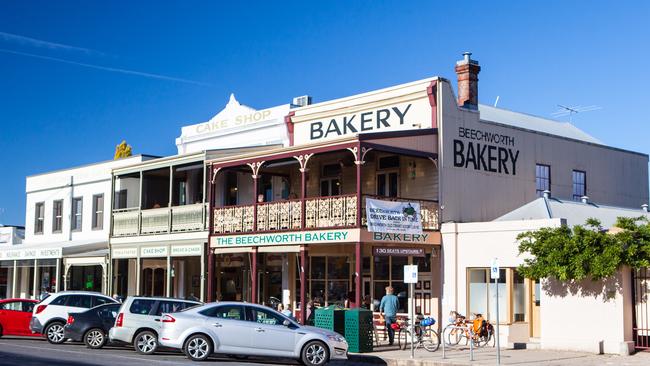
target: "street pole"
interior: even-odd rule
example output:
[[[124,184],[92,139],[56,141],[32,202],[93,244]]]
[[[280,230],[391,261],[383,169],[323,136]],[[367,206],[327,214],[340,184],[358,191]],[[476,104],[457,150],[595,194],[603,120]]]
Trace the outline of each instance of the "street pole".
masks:
[[[415,358],[414,357],[414,342],[415,320],[415,312],[414,291],[414,284],[410,282],[409,287],[411,302],[411,320],[410,324],[411,330],[411,359]]]
[[[500,365],[500,345],[499,334],[500,336],[499,327],[499,292],[498,281],[495,277],[494,281],[496,289],[496,331],[494,336],[496,337],[497,359],[497,365]]]

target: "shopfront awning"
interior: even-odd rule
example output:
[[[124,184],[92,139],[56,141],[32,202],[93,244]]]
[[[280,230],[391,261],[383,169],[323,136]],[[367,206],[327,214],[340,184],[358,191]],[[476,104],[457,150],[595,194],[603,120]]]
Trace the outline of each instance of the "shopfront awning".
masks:
[[[98,250],[107,250],[108,246],[107,241],[95,240],[78,240],[76,241],[53,242],[41,243],[25,243],[5,248],[0,249],[0,260],[16,260],[39,259],[53,259],[71,256],[85,256],[86,253],[93,253],[92,256],[96,256]]]

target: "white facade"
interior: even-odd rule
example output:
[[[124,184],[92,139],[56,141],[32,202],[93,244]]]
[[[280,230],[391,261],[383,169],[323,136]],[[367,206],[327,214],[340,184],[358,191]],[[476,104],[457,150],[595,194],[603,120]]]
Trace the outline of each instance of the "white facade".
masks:
[[[472,313],[486,308],[483,304],[487,304],[487,316],[492,323],[496,323],[494,307],[495,301],[495,288],[493,284],[485,285],[476,282],[476,278],[470,278],[472,271],[479,274],[481,269],[489,269],[494,258],[498,258],[499,267],[506,272],[508,279],[499,285],[500,297],[500,345],[526,344],[530,348],[554,349],[600,353],[627,354],[633,350],[632,333],[632,289],[630,269],[623,269],[609,280],[596,282],[588,280],[577,283],[564,283],[543,279],[538,287],[528,278],[522,284],[512,280],[517,267],[524,263],[525,255],[519,255],[517,234],[546,227],[559,227],[567,222],[561,218],[443,224],[441,230],[443,245],[444,271],[443,282],[443,320],[453,310],[470,317]],[[518,318],[512,315],[519,312]]]
[[[284,119],[290,111],[290,104],[259,110],[250,107],[239,103],[231,93],[229,101],[223,110],[206,122],[182,127],[181,136],[176,139],[178,154],[184,154],[215,149],[224,149],[248,146],[281,145],[286,146],[289,141]]]
[[[23,227],[9,226],[0,226],[0,248],[5,247],[10,245],[14,245],[21,244],[24,239],[25,231]]]

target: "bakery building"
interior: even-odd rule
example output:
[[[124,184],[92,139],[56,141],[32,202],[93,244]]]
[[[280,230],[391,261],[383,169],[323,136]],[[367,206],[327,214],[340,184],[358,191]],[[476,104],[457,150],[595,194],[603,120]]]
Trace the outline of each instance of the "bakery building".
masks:
[[[441,223],[491,221],[539,197],[549,188],[557,198],[577,200],[586,195],[605,205],[637,208],[648,201],[648,155],[610,147],[570,124],[478,104],[478,63],[467,54],[456,65],[459,95],[446,78],[434,77],[361,94],[292,109],[285,119],[289,146],[206,159],[209,182],[207,196],[210,208],[207,300],[238,300],[272,304],[282,302],[299,311],[305,299],[320,305],[338,304],[355,306],[364,302],[373,304],[383,296],[385,286],[392,285],[401,300],[401,311],[406,312],[408,303],[403,282],[403,264],[418,264],[420,275],[415,294],[415,304],[421,312],[441,319],[444,298],[453,299],[459,295],[448,291],[445,270],[450,264],[443,261],[446,243],[440,232]],[[413,213],[413,227],[390,227],[396,213],[397,209],[408,222],[407,212]]]

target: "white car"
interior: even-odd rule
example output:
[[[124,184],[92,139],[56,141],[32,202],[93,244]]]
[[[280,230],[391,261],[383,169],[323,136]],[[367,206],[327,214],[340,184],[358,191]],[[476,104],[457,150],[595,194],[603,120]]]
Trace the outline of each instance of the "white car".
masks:
[[[261,305],[235,302],[219,302],[205,305],[174,314],[163,314],[162,321],[163,326],[159,336],[159,345],[183,350],[188,358],[195,361],[203,361],[214,353],[233,355],[277,357],[298,359],[307,366],[321,366],[333,359],[347,360],[348,345],[344,337],[335,332],[319,328],[301,325],[272,309]]]
[[[69,313],[81,312],[96,306],[111,303],[116,303],[117,301],[109,297],[96,292],[78,291],[62,291],[49,296],[34,306],[30,327],[31,331],[35,333],[42,333],[49,343],[58,344],[65,342],[64,329]]]
[[[158,349],[158,336],[161,326],[161,317],[162,313],[173,313],[184,309],[203,304],[200,302],[180,299],[161,297],[138,297],[136,296],[127,298],[122,305],[115,321],[115,325],[109,331],[109,338],[111,342],[115,342],[132,343],[136,351],[141,354],[152,354]]]

